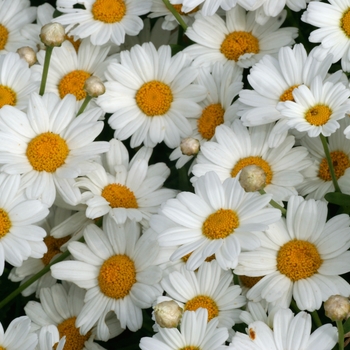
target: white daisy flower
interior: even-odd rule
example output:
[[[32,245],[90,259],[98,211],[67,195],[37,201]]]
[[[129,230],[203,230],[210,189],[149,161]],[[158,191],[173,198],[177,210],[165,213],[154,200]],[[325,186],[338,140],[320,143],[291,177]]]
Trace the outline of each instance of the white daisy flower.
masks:
[[[204,16],[211,16],[215,14],[220,6],[223,10],[227,11],[233,8],[236,4],[238,0],[172,0],[171,3],[176,4],[183,5],[180,8],[182,12],[188,13],[195,10],[199,5],[203,3],[202,11]],[[257,0],[260,1],[262,0]]]
[[[93,142],[103,128],[103,122],[98,120],[102,112],[99,108],[92,109],[75,118],[75,97],[69,94],[62,100],[52,92],[41,96],[33,92],[30,97],[27,115],[11,106],[6,105],[0,111],[0,137],[3,141],[0,145],[0,164],[4,164],[0,169],[7,173],[24,174],[22,179],[26,186],[26,195],[32,199],[40,199],[49,206],[53,205],[57,190],[65,201],[74,205],[80,202],[81,195],[79,189],[73,186],[75,178],[92,170],[94,166],[91,160],[109,149],[109,142]]]
[[[118,225],[109,216],[105,216],[103,224],[104,232],[95,225],[90,225],[85,229],[84,236],[86,244],[75,242],[70,243],[68,249],[77,261],[66,261],[55,264],[51,267],[52,275],[58,279],[70,281],[82,288],[87,289],[83,307],[76,321],[76,326],[80,328],[82,334],[86,334],[94,324],[98,321],[97,336],[101,339],[107,339],[108,330],[104,322],[107,313],[113,310],[120,322],[122,328],[127,328],[134,332],[142,327],[142,309],[151,307],[155,299],[163,293],[159,283],[163,273],[160,268],[153,265],[158,249],[151,240],[140,238],[140,229],[134,221],[128,221],[123,225]]]
[[[314,311],[320,308],[323,301],[327,300],[329,296],[338,294],[348,296],[350,292],[350,285],[342,278],[337,276],[350,271],[350,254],[348,250],[350,246],[350,221],[349,216],[345,214],[337,215],[326,222],[327,214],[327,204],[321,201],[305,200],[301,197],[294,196],[289,199],[286,219],[282,218],[277,222],[271,225],[264,236],[259,236],[262,245],[253,252],[243,252],[239,257],[239,264],[234,272],[239,275],[258,276],[264,276],[247,294],[247,298],[256,301],[264,299],[268,302],[278,302],[283,307],[289,307],[292,296],[300,310]]]
[[[171,256],[172,262],[192,252],[186,264],[188,270],[195,270],[203,263],[206,258],[214,254],[219,266],[225,270],[236,267],[238,261],[238,257],[242,250],[253,250],[260,246],[260,242],[255,233],[266,229],[270,223],[276,222],[281,215],[280,211],[274,208],[266,208],[271,199],[271,195],[262,195],[254,193],[246,193],[240,185],[237,179],[227,178],[222,185],[219,178],[214,172],[209,172],[194,183],[195,193],[185,192],[180,193],[176,199],[169,200],[160,208],[160,213],[173,221],[173,227],[159,234],[158,241],[161,246],[179,246]],[[155,216],[150,219],[150,226],[156,230],[159,218]]]
[[[129,163],[129,154],[122,142],[115,139],[110,140],[110,151],[106,153],[104,160],[104,167],[100,165],[96,165],[97,169],[84,177],[77,179],[77,186],[85,190],[82,195],[82,201],[87,204],[86,217],[93,219],[100,217],[109,213],[117,223],[124,223],[128,218],[142,223],[143,226],[148,226],[148,221],[151,215],[157,212],[159,206],[169,198],[173,198],[176,194],[175,190],[167,189],[162,187],[164,182],[170,174],[170,170],[163,162],[148,166],[148,162],[153,150],[145,147],[142,147]]]
[[[330,82],[322,82],[321,76],[316,76],[312,81],[309,87],[305,85],[301,85],[293,90],[294,101],[281,102],[277,104],[277,108],[286,120],[285,124],[281,125],[282,129],[294,128],[300,132],[307,132],[310,137],[315,137],[321,134],[325,136],[329,136],[339,128],[339,124],[337,120],[344,118],[346,113],[350,111],[350,90],[341,82],[334,84]]]
[[[121,140],[125,140],[131,136],[130,147],[136,147],[143,143],[148,147],[152,147],[163,141],[169,148],[176,148],[180,143],[180,138],[190,136],[192,129],[187,118],[195,118],[199,116],[201,110],[197,103],[205,98],[207,93],[203,86],[192,84],[198,74],[198,70],[190,65],[188,57],[181,52],[171,57],[171,46],[161,46],[157,51],[152,43],[146,43],[141,46],[136,45],[129,51],[120,52],[120,62],[111,62],[106,73],[106,93],[98,98],[97,102],[105,112],[113,113],[108,122],[115,131],[115,137]]]
[[[35,43],[27,40],[27,39],[22,37],[20,30],[23,26],[34,21],[36,18],[36,8],[30,6],[30,0],[0,0],[0,54],[10,52],[15,52],[19,48],[25,46],[31,46],[34,50],[35,46]]]
[[[275,201],[287,200],[292,195],[297,193],[295,186],[299,184],[304,180],[300,170],[307,168],[312,164],[308,156],[307,148],[301,147],[294,147],[295,143],[295,138],[290,135],[284,138],[278,147],[269,148],[267,143],[273,128],[272,124],[246,129],[239,120],[235,120],[230,129],[227,125],[221,125],[217,127],[215,136],[216,142],[211,141],[204,144],[202,147],[192,171],[195,176],[191,180],[193,183],[199,177],[212,170],[217,173],[221,181],[232,177],[236,177],[243,181],[242,172],[246,167],[253,165],[258,167],[262,174],[262,183],[264,190],[272,195]],[[243,187],[250,191],[245,185]]]
[[[248,301],[244,311],[242,311],[239,317],[242,322],[248,325],[256,321],[260,321],[266,324],[271,328],[273,328],[273,318],[276,312],[280,309],[278,306],[274,307],[271,307],[271,304],[266,303],[263,299],[259,302]]]
[[[228,337],[228,331],[225,327],[217,328],[219,320],[215,318],[208,322],[208,314],[207,309],[200,308],[195,311],[186,311],[183,315],[179,331],[177,328],[160,328],[158,333],[153,338],[147,337],[141,338],[140,347],[141,350],[175,350],[184,349],[219,350]]]
[[[311,315],[305,312],[300,312],[295,317],[290,309],[281,309],[274,315],[273,330],[270,329],[268,325],[261,321],[256,321],[250,324],[247,330],[248,335],[237,332],[227,350],[287,350],[291,349],[296,350],[312,349],[325,350],[332,350],[338,339],[337,328],[329,324],[325,324],[312,333],[311,332],[312,323],[311,319]]]
[[[186,48],[184,52],[190,55],[194,60],[194,65],[199,66],[207,66],[217,61],[222,62],[229,62],[232,64],[237,64],[244,68],[250,67],[259,60],[266,54],[272,54],[277,53],[280,48],[284,46],[292,45],[297,34],[297,28],[280,28],[286,17],[285,11],[275,18],[271,18],[262,26],[256,23],[254,19],[255,12],[246,12],[242,7],[237,6],[226,13],[226,22],[217,15],[208,17],[204,17],[200,14],[196,15],[196,19],[192,26],[186,30],[186,34],[190,39],[197,43]]]
[[[139,16],[146,14],[150,11],[151,5],[151,0],[145,0],[141,1],[137,0],[83,0],[79,2],[85,8],[73,8],[77,0],[58,0],[56,5],[58,10],[64,14],[54,19],[53,22],[58,22],[63,25],[67,25],[66,32],[75,37],[81,38],[85,38],[89,37],[92,44],[97,45],[102,45],[110,41],[117,45],[123,44],[126,35],[137,35],[143,27],[143,22]]]

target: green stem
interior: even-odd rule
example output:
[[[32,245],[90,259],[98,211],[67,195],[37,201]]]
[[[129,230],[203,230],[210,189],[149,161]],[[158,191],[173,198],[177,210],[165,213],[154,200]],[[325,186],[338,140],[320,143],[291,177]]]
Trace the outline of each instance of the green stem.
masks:
[[[77,114],[77,116],[78,116],[83,113],[89,102],[91,101],[92,97],[88,95],[86,95],[86,97]]]
[[[48,73],[50,62],[50,60],[54,46],[46,46],[46,50],[45,57],[44,65],[43,69],[42,76],[41,84],[39,94],[42,96],[44,94],[45,90]]]
[[[336,178],[332,161],[329,150],[327,141],[325,136],[321,134],[320,133],[320,138],[323,146],[330,172],[332,180],[335,190],[335,192],[341,192],[341,190],[338,184],[337,178]]]
[[[163,2],[165,5],[174,16],[178,22],[184,30],[185,31],[186,31],[188,27],[181,16],[175,9],[169,1],[170,0],[163,0]]]
[[[344,350],[344,330],[342,321],[336,321],[336,323],[338,330],[338,342],[339,350]]]
[[[315,309],[312,313],[311,311],[311,315],[313,319],[314,323],[316,326],[318,328],[322,326],[322,323],[316,310]]]
[[[287,210],[280,205],[278,203],[271,199],[270,201],[270,205],[275,208],[279,209],[282,213],[283,216],[286,216],[287,212]],[[260,191],[259,189],[259,193],[263,195],[263,194],[267,194],[266,193],[262,188]]]
[[[300,311],[300,310],[297,305],[294,299],[292,299],[291,302],[290,307],[295,313],[299,313]]]

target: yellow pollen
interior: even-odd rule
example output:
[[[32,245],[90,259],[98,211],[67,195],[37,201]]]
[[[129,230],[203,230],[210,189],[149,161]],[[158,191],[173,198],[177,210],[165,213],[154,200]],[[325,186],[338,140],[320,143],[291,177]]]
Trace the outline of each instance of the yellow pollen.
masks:
[[[159,116],[164,114],[170,109],[173,98],[172,92],[169,86],[161,82],[154,80],[143,84],[137,92],[135,97],[137,105],[142,111],[142,112],[148,116]]]
[[[229,60],[238,61],[241,56],[248,53],[256,54],[259,53],[260,48],[259,47],[259,43],[258,39],[249,32],[241,31],[236,31],[227,35],[223,42],[222,42],[220,50],[223,55]]]
[[[190,300],[185,304],[184,311],[195,311],[199,308],[206,308],[208,311],[208,322],[213,318],[218,316],[219,315],[219,311],[218,307],[216,303],[211,297],[203,295],[198,295]]]
[[[293,282],[313,276],[317,271],[322,264],[322,260],[315,245],[307,241],[299,240],[294,239],[294,240],[288,242],[281,247],[277,255],[277,268],[280,272],[280,273],[285,275]]]
[[[4,105],[8,105],[15,106],[17,101],[17,95],[10,87],[2,85],[0,85],[0,107],[1,109]]]
[[[69,41],[74,47],[76,52],[78,52],[81,42],[81,40],[80,39],[74,40],[74,37],[72,36],[70,36],[66,34],[65,37],[65,39]]]
[[[332,111],[328,106],[324,105],[317,105],[313,107],[312,107],[305,112],[305,118],[308,123],[312,125],[319,126],[326,124],[330,118]]]
[[[75,70],[65,75],[60,81],[58,85],[59,95],[62,100],[67,94],[73,94],[78,101],[85,99],[86,95],[86,90],[85,92],[84,87],[85,81],[92,75],[86,71],[80,70]]]
[[[91,335],[91,331],[90,331],[85,335],[81,335],[78,327],[77,329],[75,325],[76,319],[76,317],[72,317],[70,318],[65,320],[57,326],[59,333],[61,339],[64,336],[66,336],[66,341],[64,347],[65,350],[80,350],[84,349],[84,343],[89,339]],[[55,350],[57,347],[56,345]]]
[[[121,21],[124,17],[126,13],[126,8],[125,1],[121,0],[96,0],[92,7],[91,11],[94,19],[106,23],[116,23]]]
[[[114,255],[105,261],[101,267],[99,273],[98,280],[101,292],[105,294],[106,296],[111,298],[118,299],[123,298],[128,295],[132,287],[136,282],[136,272],[135,268],[134,263],[127,255]]]
[[[294,85],[292,86],[283,92],[283,93],[280,97],[280,101],[284,102],[287,101],[294,101],[293,93],[294,89],[298,87],[300,85]]]
[[[224,115],[225,111],[219,103],[217,104],[212,104],[206,107],[202,112],[201,117],[197,120],[197,124],[198,130],[202,137],[209,140],[214,136],[216,127],[219,125],[223,124],[224,120]]]
[[[4,237],[9,231],[12,225],[12,224],[7,212],[4,210],[0,208],[0,239]]]
[[[341,28],[344,32],[347,37],[350,38],[350,8],[348,8],[343,14],[343,15],[340,21],[340,26]]]
[[[56,171],[56,169],[63,165],[69,153],[69,150],[66,141],[58,135],[50,132],[46,132],[41,134],[37,136],[29,142],[26,152],[27,157],[34,170],[39,171],[44,171],[52,173]]]
[[[264,276],[254,277],[247,276],[243,275],[240,275],[239,278],[240,281],[243,285],[244,286],[248,288],[251,288],[261,280]]]
[[[9,33],[6,27],[1,24],[0,25],[0,50],[3,50],[5,47],[7,43],[8,39]]]
[[[189,12],[185,12],[181,11],[182,5],[183,4],[179,4],[177,5],[172,5],[175,9],[180,15],[187,15],[197,12],[199,10],[199,6],[195,7],[194,9]]]
[[[61,253],[60,247],[70,239],[70,235],[62,238],[57,239],[51,236],[48,236],[44,238],[44,242],[47,246],[48,250],[41,259],[44,265],[48,265],[54,256]]]
[[[346,170],[346,169],[350,167],[350,160],[348,156],[342,151],[332,151],[334,152],[330,152],[330,154],[336,178],[338,179],[342,176],[343,176]],[[329,169],[328,163],[326,158],[323,158],[319,166],[319,171],[318,176],[325,181],[331,181],[331,175]]]
[[[251,165],[255,165],[261,168],[264,172],[266,176],[266,180],[265,181],[266,185],[270,184],[272,180],[273,174],[272,170],[269,164],[265,160],[258,156],[251,156],[249,157],[243,158],[238,161],[235,165],[231,172],[231,177],[236,177],[239,172],[244,168],[247,166]]]
[[[101,194],[110,204],[111,208],[138,208],[137,200],[133,192],[127,187],[123,185],[115,183],[113,183],[104,187]]]
[[[210,239],[218,239],[225,238],[234,232],[234,231],[239,225],[239,219],[237,215],[233,210],[229,209],[220,209],[208,216],[208,217],[205,221],[202,226],[202,231],[203,235]]]
[[[249,338],[253,340],[255,340],[256,336],[256,334],[254,330],[253,329],[249,329]]]

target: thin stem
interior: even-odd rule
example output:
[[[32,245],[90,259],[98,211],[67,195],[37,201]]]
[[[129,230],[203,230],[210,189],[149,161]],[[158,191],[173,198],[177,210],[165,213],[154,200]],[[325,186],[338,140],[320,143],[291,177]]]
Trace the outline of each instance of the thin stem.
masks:
[[[338,330],[338,342],[339,350],[344,350],[344,330],[342,321],[336,321],[336,323]]]
[[[282,213],[283,216],[286,216],[287,212],[287,210],[280,205],[278,203],[271,199],[270,201],[270,205],[275,208],[279,209]],[[259,189],[259,193],[263,195],[263,194],[267,194],[266,193],[262,188],[260,191]]]
[[[77,114],[77,116],[78,116],[83,113],[89,102],[91,101],[92,97],[88,95],[86,95],[86,97]]]
[[[330,172],[332,180],[335,190],[335,192],[341,192],[341,190],[338,184],[337,178],[336,178],[332,161],[329,150],[327,141],[325,136],[321,134],[320,133],[320,138],[323,146]]]
[[[169,1],[170,0],[163,0],[163,2],[165,5],[174,16],[178,22],[184,30],[185,31],[186,31],[188,27],[181,16],[175,9]]]
[[[300,310],[297,305],[294,299],[292,299],[291,302],[290,307],[295,313],[299,313],[300,311]]]
[[[46,46],[46,50],[45,57],[44,65],[43,69],[42,76],[41,84],[39,94],[42,96],[44,94],[45,90],[48,73],[50,62],[50,60],[54,46]]]
[[[313,318],[314,323],[316,326],[318,328],[322,326],[322,323],[316,310],[315,309],[312,313],[311,311],[312,320]]]

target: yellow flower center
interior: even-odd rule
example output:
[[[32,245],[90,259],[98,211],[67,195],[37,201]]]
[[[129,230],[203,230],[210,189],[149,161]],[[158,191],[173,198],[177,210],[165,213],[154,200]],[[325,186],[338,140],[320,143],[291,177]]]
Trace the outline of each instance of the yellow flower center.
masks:
[[[223,124],[224,120],[224,115],[225,111],[220,104],[212,104],[203,109],[201,117],[197,121],[197,125],[199,133],[201,134],[204,139],[210,140],[214,136],[216,127],[219,125]]]
[[[1,109],[4,105],[8,105],[15,106],[16,104],[17,98],[17,94],[9,87],[8,86],[0,85],[0,107]]]
[[[211,297],[203,295],[198,295],[190,300],[185,304],[184,311],[195,311],[199,308],[206,308],[208,311],[208,322],[213,318],[218,316],[219,315],[219,311],[218,307],[216,303]]]
[[[265,160],[258,156],[251,156],[249,157],[243,158],[238,161],[235,165],[231,172],[231,177],[236,177],[239,172],[244,168],[247,166],[251,165],[255,165],[261,168],[264,172],[266,176],[266,180],[265,181],[266,185],[270,184],[272,180],[273,174],[272,170],[269,164]]]
[[[240,56],[249,53],[255,54],[259,53],[259,43],[258,39],[249,32],[241,31],[236,31],[227,35],[223,42],[222,42],[220,50],[223,55],[229,60],[239,61]]]
[[[46,236],[44,239],[44,243],[45,243],[48,249],[48,250],[43,256],[41,259],[44,265],[48,265],[52,259],[55,255],[61,253],[60,247],[70,239],[70,236],[65,237],[57,239],[51,236]]]
[[[0,50],[3,50],[7,44],[8,38],[9,33],[6,27],[1,24],[0,25]]]
[[[0,239],[4,237],[9,231],[12,225],[12,224],[7,212],[4,210],[0,208]]]
[[[208,217],[205,221],[202,226],[202,231],[203,235],[210,239],[218,239],[225,238],[234,232],[234,231],[239,225],[239,219],[237,215],[234,210],[228,209],[220,209],[208,216]]]
[[[280,272],[280,273],[285,275],[293,282],[313,276],[317,271],[322,264],[322,260],[315,245],[307,241],[299,240],[294,239],[294,240],[288,242],[281,247],[277,255],[277,268]]]
[[[61,339],[64,336],[66,336],[66,340],[64,348],[66,350],[80,350],[84,349],[84,343],[89,339],[91,335],[91,331],[90,331],[85,335],[81,335],[79,330],[80,329],[75,326],[76,318],[77,317],[72,317],[70,318],[65,320],[57,326],[59,333]]]
[[[66,141],[58,135],[50,132],[46,132],[41,134],[37,136],[29,142],[26,152],[27,157],[34,170],[39,171],[44,171],[52,173],[56,171],[56,169],[63,165],[69,153],[69,150]]]
[[[180,349],[178,350],[201,350],[199,347],[195,346],[186,346]]]
[[[74,37],[66,34],[65,37],[65,39],[69,41],[74,47],[76,52],[78,52],[81,42],[81,40],[80,39],[74,40]]]
[[[5,350],[7,349],[3,347],[1,346],[0,346],[0,350]]]
[[[350,167],[350,160],[348,156],[342,151],[332,151],[334,152],[330,152],[330,154],[335,174],[335,175],[338,180],[341,176],[343,176],[346,170],[346,169]],[[319,171],[318,176],[325,181],[331,181],[331,175],[329,169],[328,163],[326,158],[323,158],[319,166]]]
[[[98,280],[101,292],[105,294],[106,296],[111,298],[118,299],[123,298],[128,295],[132,287],[136,282],[136,272],[134,263],[128,256],[124,255],[114,255],[105,261],[101,267],[98,278]]]
[[[138,208],[138,204],[135,196],[133,192],[127,187],[123,185],[115,183],[113,183],[104,187],[101,194],[110,204],[111,208]]]
[[[172,5],[175,9],[180,15],[186,15],[194,13],[198,11],[199,10],[199,6],[195,7],[194,9],[189,12],[185,12],[181,11],[182,5],[183,4],[180,4],[176,5]]]
[[[328,106],[324,105],[317,105],[313,107],[312,107],[306,111],[305,116],[305,118],[308,123],[312,125],[319,126],[326,124],[330,118],[332,111]]]
[[[350,38],[350,8],[348,8],[343,14],[343,16],[340,21],[340,26],[341,28],[344,32],[346,36]]]
[[[106,23],[116,23],[121,21],[124,17],[126,13],[126,8],[125,1],[121,0],[96,0],[92,7],[91,11],[94,19]]]
[[[294,85],[292,86],[283,92],[284,93],[280,96],[280,100],[281,102],[290,101],[294,101],[293,93],[294,89],[298,87],[300,85]]]
[[[261,280],[264,276],[254,277],[247,276],[243,275],[240,275],[239,278],[240,281],[243,285],[244,286],[248,288],[251,288]]]
[[[59,95],[62,100],[67,94],[73,94],[78,101],[85,99],[86,95],[86,90],[85,92],[84,87],[85,81],[92,75],[86,71],[80,70],[75,70],[65,75],[61,80],[58,85]]]
[[[137,92],[135,97],[137,104],[144,114],[148,116],[159,116],[164,114],[170,109],[173,98],[172,92],[169,86],[161,82],[154,80],[143,84]]]

